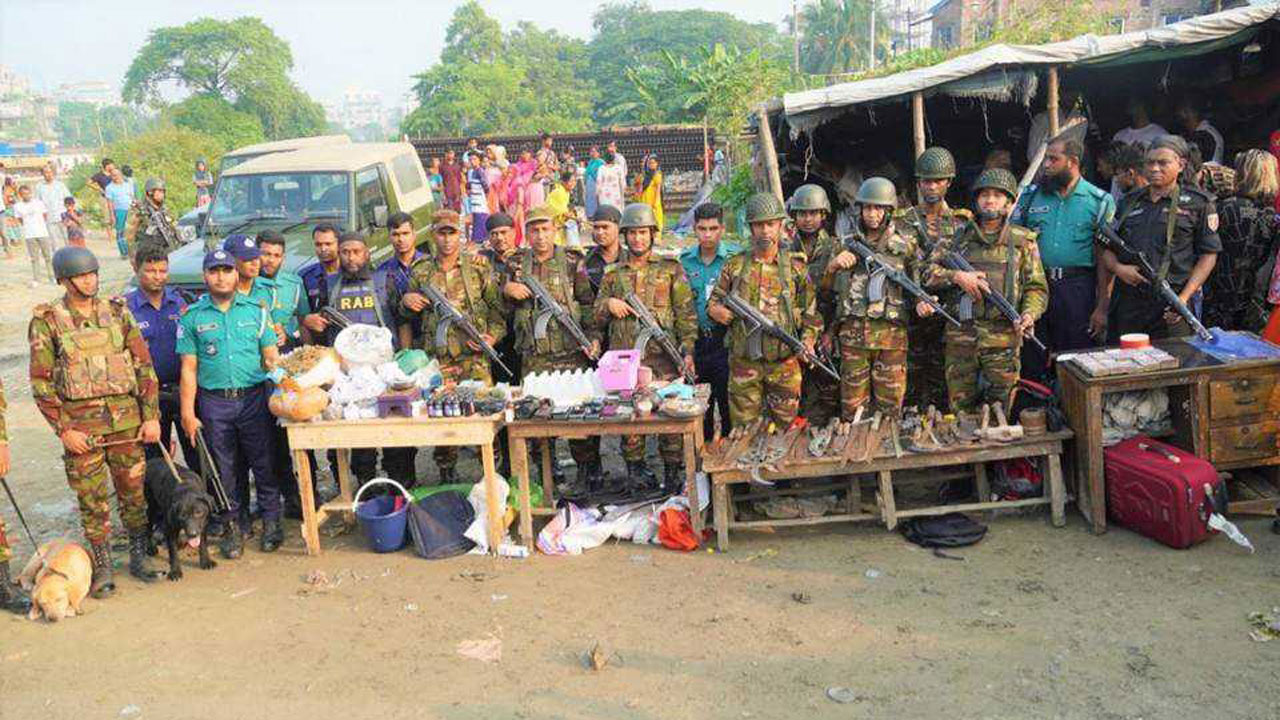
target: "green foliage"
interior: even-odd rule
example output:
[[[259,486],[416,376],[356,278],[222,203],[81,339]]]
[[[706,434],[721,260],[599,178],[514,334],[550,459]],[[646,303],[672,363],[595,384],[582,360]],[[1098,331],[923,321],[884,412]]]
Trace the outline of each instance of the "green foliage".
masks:
[[[195,206],[195,191],[192,178],[196,158],[205,158],[211,168],[216,168],[224,149],[218,138],[190,129],[169,124],[162,124],[143,133],[108,145],[101,157],[111,157],[119,163],[131,165],[134,170],[134,181],[140,191],[148,178],[159,177],[166,182],[167,204],[175,216],[183,214]],[[100,165],[100,157],[82,167],[88,168],[83,178],[73,175],[73,181],[81,185],[68,184],[75,193],[83,210],[90,212],[95,220],[99,220],[101,200],[83,183]]]
[[[845,73],[867,67],[870,7],[870,0],[817,0],[803,6],[800,13],[801,43],[801,70],[806,73],[823,75]],[[881,10],[877,10],[876,41],[876,58],[884,58],[891,40],[891,31],[887,15]]]
[[[666,63],[664,52],[676,58],[696,58],[700,52],[719,44],[726,47],[751,48],[764,60],[778,60],[787,57],[776,28],[770,23],[753,24],[742,21],[727,13],[701,10],[654,11],[642,0],[606,3],[593,16],[594,36],[588,45],[586,79],[594,91],[594,110],[597,121],[630,124],[653,122],[653,107],[635,96],[632,81],[628,79],[628,71],[644,73],[646,68],[662,69]]]
[[[297,87],[289,77],[293,62],[290,47],[258,18],[245,17],[227,21],[201,18],[178,27],[164,27],[152,31],[127,71],[122,95],[127,103],[164,107],[163,90],[170,84],[176,84],[197,95],[221,98],[239,110],[257,116],[267,136],[274,139],[321,133],[325,126],[322,108]]]
[[[220,96],[196,95],[167,109],[167,116],[174,125],[191,129],[217,139],[223,152],[265,140],[262,124],[257,116],[238,110]]]
[[[414,77],[419,107],[401,122],[404,133],[419,136],[497,133],[572,132],[590,127],[590,89],[581,72],[585,67],[586,45],[582,42],[522,21],[513,31],[504,35],[498,22],[488,17],[474,0],[455,10],[441,61]]]
[[[126,106],[104,107],[100,108],[90,103],[63,101],[58,104],[58,116],[54,123],[54,129],[61,145],[71,147],[96,147],[144,131],[153,121],[134,108]]]
[[[682,123],[699,122],[704,118],[722,136],[732,135],[750,105],[776,94],[786,83],[789,74],[782,61],[766,59],[758,48],[747,52],[717,43],[712,48],[699,48],[693,57],[677,57],[665,49],[660,54],[661,64],[628,69],[626,75],[632,86],[627,94],[631,99],[606,111],[613,116],[633,114],[639,117],[655,117],[664,122]]]
[[[735,218],[735,225],[739,212],[744,208],[749,197],[757,191],[750,164],[743,163],[732,168],[727,182],[715,188],[712,193],[712,200],[724,207],[727,217]],[[737,228],[741,233],[745,228]]]

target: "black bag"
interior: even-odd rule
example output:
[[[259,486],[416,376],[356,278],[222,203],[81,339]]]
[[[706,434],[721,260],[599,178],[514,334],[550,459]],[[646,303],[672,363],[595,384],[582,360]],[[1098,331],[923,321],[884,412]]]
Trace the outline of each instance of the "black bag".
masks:
[[[459,492],[440,492],[409,504],[407,521],[417,554],[426,559],[442,559],[466,553],[476,545],[463,535],[474,519],[474,510],[467,498]]]
[[[980,541],[985,535],[988,528],[961,513],[949,513],[941,516],[911,518],[902,523],[901,531],[908,540],[923,547],[930,548],[948,548],[972,545]]]
[[[1043,409],[1046,417],[1046,429],[1050,432],[1058,432],[1068,425],[1056,393],[1056,381],[1051,379],[1048,385],[1042,384],[1023,378],[1018,381],[1016,391],[1008,417],[1010,422],[1019,423],[1022,409]]]

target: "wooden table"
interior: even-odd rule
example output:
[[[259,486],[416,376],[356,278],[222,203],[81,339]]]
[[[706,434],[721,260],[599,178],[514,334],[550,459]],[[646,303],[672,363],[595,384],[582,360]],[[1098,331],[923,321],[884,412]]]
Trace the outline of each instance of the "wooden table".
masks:
[[[1102,432],[1104,394],[1158,388],[1167,389],[1174,432],[1169,442],[1212,462],[1218,470],[1280,465],[1277,432],[1280,428],[1280,358],[1224,362],[1204,353],[1183,339],[1155,341],[1154,345],[1179,358],[1179,368],[1144,373],[1093,377],[1071,362],[1056,363],[1061,405],[1075,436],[1073,472],[1077,503],[1095,533],[1105,532],[1107,524]],[[1229,504],[1230,512],[1274,512],[1275,498]]]
[[[1066,430],[1008,443],[987,442],[934,452],[904,454],[901,458],[890,454],[859,463],[846,462],[842,459],[815,459],[788,462],[776,472],[762,471],[762,478],[772,481],[793,479],[851,475],[846,513],[805,518],[738,521],[732,503],[730,485],[749,483],[749,472],[740,469],[708,470],[711,480],[718,550],[728,550],[730,528],[791,526],[882,519],[888,529],[894,529],[901,518],[1041,505],[1050,505],[1053,525],[1060,527],[1065,524],[1065,508],[1066,496],[1060,456],[1072,433]],[[1045,495],[1041,497],[1009,501],[986,501],[900,510],[896,508],[892,476],[894,471],[937,468],[961,465],[973,465],[977,493],[980,498],[991,497],[985,465],[993,460],[1046,457]],[[875,472],[878,481],[876,508],[861,508],[859,475]]]
[[[674,419],[654,414],[644,419],[608,420],[514,420],[506,426],[512,475],[517,479],[519,487],[520,519],[520,536],[525,545],[532,549],[534,542],[533,515],[552,515],[556,512],[553,499],[554,485],[551,469],[551,441],[556,438],[583,439],[595,436],[650,435],[682,435],[687,497],[691,508],[691,517],[695,532],[701,533],[703,525],[701,513],[697,509],[700,503],[696,479],[698,458],[703,442],[703,414],[685,419]],[[544,501],[548,506],[536,508],[531,507],[528,444],[529,440],[542,440],[541,473]]]
[[[330,513],[342,513],[345,521],[351,524],[354,511],[350,459],[351,449],[396,447],[449,446],[479,446],[487,499],[489,547],[495,553],[503,535],[503,506],[492,501],[497,492],[497,477],[493,446],[494,440],[503,425],[503,413],[490,415],[450,418],[394,418],[363,420],[316,421],[300,423],[284,422],[299,488],[303,514],[302,533],[309,555],[320,555],[319,527]],[[336,450],[339,497],[315,510],[313,480],[306,450]]]

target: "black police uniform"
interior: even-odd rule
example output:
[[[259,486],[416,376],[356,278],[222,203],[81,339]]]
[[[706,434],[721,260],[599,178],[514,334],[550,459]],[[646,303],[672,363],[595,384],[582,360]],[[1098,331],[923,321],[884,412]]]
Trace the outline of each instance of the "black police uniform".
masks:
[[[1194,187],[1179,186],[1168,196],[1153,201],[1147,188],[1137,189],[1124,196],[1116,231],[1133,249],[1144,253],[1158,273],[1164,273],[1176,293],[1181,291],[1200,255],[1219,253],[1223,248],[1217,232],[1218,217],[1212,196]],[[1123,333],[1145,333],[1154,339],[1190,335],[1191,329],[1183,320],[1171,326],[1163,319],[1167,307],[1150,284],[1134,287],[1117,280],[1114,285],[1109,311],[1108,342],[1115,345]],[[1117,256],[1121,264],[1138,264],[1137,258],[1120,251]],[[1189,303],[1194,313],[1198,309],[1198,296]]]

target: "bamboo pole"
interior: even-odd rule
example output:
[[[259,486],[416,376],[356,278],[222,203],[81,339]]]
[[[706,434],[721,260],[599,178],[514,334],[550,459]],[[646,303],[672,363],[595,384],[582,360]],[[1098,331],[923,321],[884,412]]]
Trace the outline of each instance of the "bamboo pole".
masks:
[[[922,154],[925,148],[924,100],[921,92],[917,91],[912,94],[911,103],[913,132],[915,155],[916,159]]]
[[[781,202],[785,202],[781,182],[776,150],[773,139],[773,135],[768,115],[762,105],[757,110],[759,126],[758,133],[759,150],[764,160],[770,190]]]
[[[1057,67],[1049,67],[1048,72],[1047,103],[1047,110],[1049,122],[1049,137],[1052,138],[1057,136],[1060,131],[1059,112],[1059,77]]]

